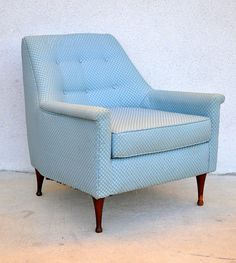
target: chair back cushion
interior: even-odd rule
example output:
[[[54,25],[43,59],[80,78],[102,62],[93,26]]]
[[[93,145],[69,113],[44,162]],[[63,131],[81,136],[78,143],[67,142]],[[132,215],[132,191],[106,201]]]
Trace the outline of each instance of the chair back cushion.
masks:
[[[28,36],[24,38],[23,43],[29,52],[34,76],[37,84],[39,96],[40,100],[58,100],[70,103],[75,103],[108,107],[127,106],[139,106],[143,99],[150,89],[115,38],[108,34],[72,34],[69,35]]]

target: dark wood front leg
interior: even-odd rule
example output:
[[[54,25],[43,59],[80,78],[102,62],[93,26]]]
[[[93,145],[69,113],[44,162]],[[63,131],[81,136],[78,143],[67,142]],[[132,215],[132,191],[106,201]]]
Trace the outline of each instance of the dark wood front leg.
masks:
[[[198,200],[197,204],[198,206],[202,206],[204,205],[203,196],[204,189],[205,179],[207,174],[203,174],[203,175],[196,176],[197,181],[198,193]]]
[[[37,190],[36,195],[38,196],[42,196],[42,186],[44,178],[45,177],[41,175],[37,169],[35,169],[37,182]]]
[[[95,208],[96,223],[96,227],[95,232],[97,233],[101,233],[103,231],[102,226],[102,215],[104,202],[105,198],[95,199],[93,196],[94,210]]]

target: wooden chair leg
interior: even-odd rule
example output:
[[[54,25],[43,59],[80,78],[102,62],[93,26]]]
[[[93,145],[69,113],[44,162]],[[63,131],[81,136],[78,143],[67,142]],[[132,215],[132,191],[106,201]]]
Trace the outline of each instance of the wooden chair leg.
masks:
[[[105,198],[95,199],[93,196],[94,210],[95,208],[96,223],[96,227],[95,232],[97,233],[101,233],[103,231],[102,226],[102,215],[104,202]]]
[[[37,169],[35,169],[37,182],[37,190],[36,195],[38,196],[42,196],[42,186],[44,178],[45,177],[41,175]]]
[[[204,205],[203,196],[204,189],[205,179],[207,174],[203,174],[203,175],[196,176],[197,183],[198,193],[198,200],[197,204],[198,206],[202,206]]]

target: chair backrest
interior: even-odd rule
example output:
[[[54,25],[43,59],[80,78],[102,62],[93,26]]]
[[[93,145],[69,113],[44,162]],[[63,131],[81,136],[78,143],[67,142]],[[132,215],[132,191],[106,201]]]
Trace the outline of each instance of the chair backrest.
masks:
[[[26,74],[32,74],[36,83],[39,100],[55,100],[64,101],[70,103],[75,103],[108,107],[132,107],[139,106],[150,88],[141,76],[115,38],[108,34],[71,34],[69,35],[28,36],[24,38],[22,42],[22,55],[24,64],[24,56],[28,56],[30,61],[31,68]]]

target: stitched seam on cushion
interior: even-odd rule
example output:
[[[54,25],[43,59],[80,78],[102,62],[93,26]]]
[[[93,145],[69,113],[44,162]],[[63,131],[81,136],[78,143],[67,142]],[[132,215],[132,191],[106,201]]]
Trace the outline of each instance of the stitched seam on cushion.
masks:
[[[211,143],[215,143],[214,141],[212,142],[212,138],[209,142],[208,149],[209,147],[208,163],[208,171],[210,170],[211,154],[212,150],[211,152],[212,147],[214,147],[214,145],[211,145]],[[213,108],[215,107],[215,103],[218,103],[217,100],[216,96],[213,100],[212,99],[208,106],[209,110],[209,115],[211,115],[212,109]],[[211,130],[213,130],[213,121],[214,117],[212,118],[209,117],[211,121]],[[218,131],[214,131],[215,134],[217,132],[219,135],[219,128],[218,126]],[[218,137],[217,140],[218,142]],[[218,149],[217,150],[218,152]],[[216,161],[217,163],[217,160]]]
[[[100,192],[100,179],[101,161],[101,157],[100,159],[102,149],[101,144],[102,132],[101,127],[99,127],[101,122],[104,121],[104,118],[103,118],[99,120],[96,120],[96,126],[98,130],[96,149],[96,163],[95,165],[97,166],[96,173],[96,195],[99,196]]]
[[[186,123],[182,123],[173,125],[168,125],[159,127],[147,128],[139,129],[135,130],[125,131],[120,132],[112,131],[112,133],[117,134],[123,133],[121,134],[127,133],[138,132],[146,130],[160,129],[170,127],[175,127],[189,125],[199,123],[206,122],[210,121],[210,118],[207,119],[199,121],[190,122]]]
[[[95,191],[97,196],[99,196],[99,191],[100,181],[100,177],[99,179],[100,175],[100,148],[101,148],[100,146],[101,132],[99,128],[99,124],[97,120],[96,122],[96,126],[98,129],[98,135],[95,137],[97,137],[97,141],[96,146],[97,147],[96,152],[96,162],[95,166],[98,166],[96,170],[98,172],[94,173],[96,174],[96,179],[95,177],[96,183],[96,191]]]
[[[212,136],[211,137],[208,144],[208,172],[210,168],[210,160],[211,150],[210,152],[211,148],[211,145],[210,144],[212,140]],[[211,135],[212,135],[212,131],[213,127],[211,118],[208,119],[210,119],[211,131]]]
[[[143,153],[139,153],[130,155],[124,155],[112,156],[112,159],[119,159],[132,157],[136,157],[141,155],[154,154],[161,153],[169,151],[172,151],[185,148],[198,145],[206,143],[210,141],[211,140],[203,140],[202,142],[194,143],[195,144],[190,144],[183,146],[178,147],[170,148],[164,150],[156,151],[152,151]]]
[[[212,140],[209,140],[208,147],[208,170],[209,172],[210,164],[210,141]]]

